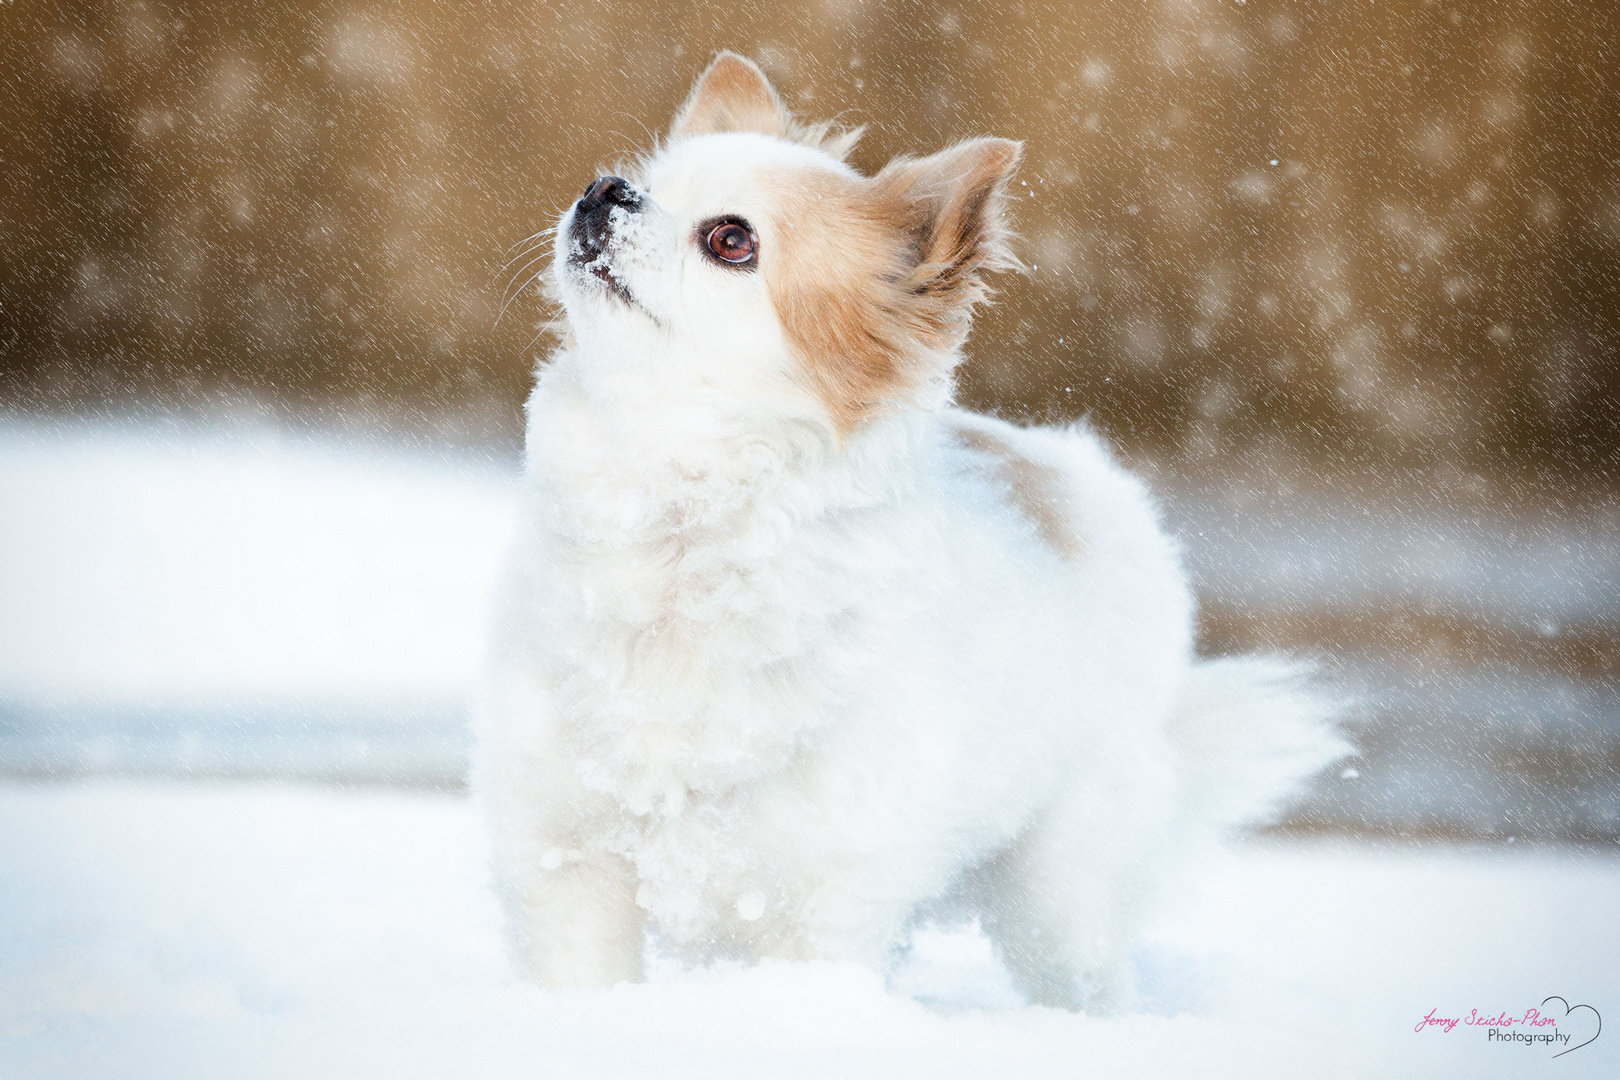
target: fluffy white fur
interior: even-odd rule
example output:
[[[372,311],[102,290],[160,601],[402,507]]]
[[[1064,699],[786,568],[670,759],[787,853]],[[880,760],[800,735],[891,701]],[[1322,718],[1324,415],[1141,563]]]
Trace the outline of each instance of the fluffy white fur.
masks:
[[[1293,785],[1342,751],[1323,706],[1286,661],[1194,659],[1192,596],[1148,493],[1088,430],[1020,428],[949,405],[951,347],[917,346],[939,369],[846,431],[811,378],[767,288],[773,220],[810,209],[772,204],[783,169],[858,176],[813,139],[710,127],[677,135],[640,170],[640,209],[613,211],[611,242],[589,266],[568,242],[574,210],[563,216],[554,275],[571,334],[541,373],[528,408],[527,514],[499,598],[489,677],[479,712],[478,788],[486,800],[515,948],[528,973],[547,986],[599,986],[640,976],[645,932],[694,961],[721,955],[891,962],[919,911],[944,902],[974,910],[1020,984],[1036,1001],[1099,1010],[1129,1003],[1131,935],[1170,871],[1229,826],[1262,817]],[[705,257],[693,225],[722,213],[761,223],[760,273],[738,272]],[[1009,459],[1038,476],[1071,544],[1058,547],[1009,478]],[[624,292],[609,289],[591,270],[606,268]]]

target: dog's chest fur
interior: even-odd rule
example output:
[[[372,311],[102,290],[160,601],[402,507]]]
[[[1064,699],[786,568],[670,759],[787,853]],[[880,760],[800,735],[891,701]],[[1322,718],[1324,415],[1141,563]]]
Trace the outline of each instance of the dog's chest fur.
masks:
[[[780,778],[819,730],[848,712],[850,688],[868,683],[861,675],[882,658],[884,632],[931,590],[926,582],[941,546],[927,517],[903,509],[916,480],[903,469],[873,476],[817,460],[814,445],[796,446],[790,430],[777,442],[726,433],[721,423],[675,426],[653,414],[595,407],[558,377],[531,401],[531,438],[548,564],[545,629],[563,734],[574,743],[586,784],[648,819],[671,819],[696,803],[728,798],[738,787]]]

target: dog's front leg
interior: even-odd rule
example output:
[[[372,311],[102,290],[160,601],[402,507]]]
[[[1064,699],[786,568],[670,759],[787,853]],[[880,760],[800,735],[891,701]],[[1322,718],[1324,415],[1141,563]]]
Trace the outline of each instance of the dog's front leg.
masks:
[[[635,904],[636,876],[630,863],[618,856],[604,853],[578,853],[552,865],[557,856],[541,857],[540,865],[526,868],[521,882],[508,883],[509,912],[519,958],[529,978],[547,987],[597,988],[641,978],[644,914]]]

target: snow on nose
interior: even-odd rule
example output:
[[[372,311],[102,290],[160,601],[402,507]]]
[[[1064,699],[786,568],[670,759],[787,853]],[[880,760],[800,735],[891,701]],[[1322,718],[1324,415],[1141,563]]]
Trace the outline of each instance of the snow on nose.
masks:
[[[641,196],[623,179],[616,176],[605,176],[593,181],[576,204],[571,234],[586,260],[596,259],[610,244],[617,221],[622,220],[623,213],[634,213],[641,208]],[[623,212],[614,214],[621,207]]]

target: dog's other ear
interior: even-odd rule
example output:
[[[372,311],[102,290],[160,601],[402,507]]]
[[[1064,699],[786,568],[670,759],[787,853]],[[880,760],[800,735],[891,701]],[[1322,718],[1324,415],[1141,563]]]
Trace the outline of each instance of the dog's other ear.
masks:
[[[757,64],[735,53],[727,51],[719,54],[695,84],[672,124],[671,139],[729,132],[755,132],[786,138],[793,123],[771,84]]]
[[[991,294],[983,274],[988,271],[1022,268],[1010,247],[1011,236],[1005,220],[1006,186],[1022,157],[1022,143],[996,138],[969,140],[927,158],[895,160],[873,180],[901,209],[903,230],[915,261],[907,285],[918,303],[920,320],[937,335],[936,343],[950,348],[965,338],[973,308]]]

